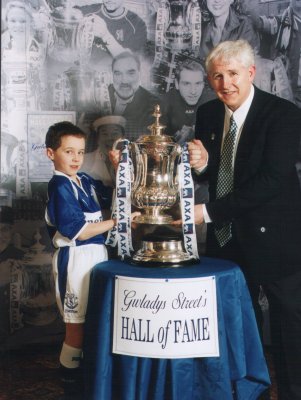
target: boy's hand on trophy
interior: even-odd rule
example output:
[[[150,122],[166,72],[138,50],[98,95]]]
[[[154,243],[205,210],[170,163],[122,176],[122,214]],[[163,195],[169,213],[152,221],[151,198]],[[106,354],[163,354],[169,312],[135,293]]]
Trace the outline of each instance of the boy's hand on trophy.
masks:
[[[116,172],[117,170],[120,158],[120,150],[110,150],[108,153],[109,158],[115,170]]]
[[[190,166],[193,168],[197,170],[201,170],[203,169],[207,166],[208,162],[208,153],[207,151],[200,140],[195,139],[188,143],[188,148],[190,159]]]

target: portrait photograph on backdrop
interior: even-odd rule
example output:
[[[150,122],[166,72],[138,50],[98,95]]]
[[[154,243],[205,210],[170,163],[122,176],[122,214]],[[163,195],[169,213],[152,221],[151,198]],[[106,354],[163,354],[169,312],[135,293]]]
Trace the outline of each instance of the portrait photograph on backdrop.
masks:
[[[301,109],[301,0],[296,0],[23,0],[1,0],[1,96],[0,247],[0,295],[6,301],[0,304],[0,350],[15,348],[23,344],[56,340],[64,335],[64,328],[55,299],[55,286],[51,269],[52,244],[46,230],[44,216],[47,197],[47,185],[53,174],[53,165],[46,155],[45,136],[49,126],[64,121],[74,124],[86,134],[85,158],[81,170],[110,188],[115,188],[116,171],[109,155],[115,141],[119,139],[134,142],[142,135],[150,135],[150,127],[154,122],[154,107],[159,104],[164,132],[181,146],[196,138],[197,108],[218,97],[207,77],[206,58],[213,48],[225,41],[242,39],[248,42],[255,52],[256,74],[254,81],[255,87],[289,101]],[[195,181],[195,197],[198,202],[205,202],[209,199],[208,182]],[[205,224],[196,228],[199,252],[204,253],[207,232]],[[301,144],[300,142],[296,168],[301,186]]]

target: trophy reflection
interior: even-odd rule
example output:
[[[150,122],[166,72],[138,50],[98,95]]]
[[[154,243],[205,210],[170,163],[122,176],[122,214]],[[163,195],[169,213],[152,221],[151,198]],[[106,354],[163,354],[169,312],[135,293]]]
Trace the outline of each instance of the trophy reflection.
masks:
[[[169,23],[165,33],[165,36],[170,45],[173,50],[182,50],[190,47],[191,43],[192,33],[190,19],[190,12],[191,6],[188,0],[171,0],[166,3],[169,11]]]

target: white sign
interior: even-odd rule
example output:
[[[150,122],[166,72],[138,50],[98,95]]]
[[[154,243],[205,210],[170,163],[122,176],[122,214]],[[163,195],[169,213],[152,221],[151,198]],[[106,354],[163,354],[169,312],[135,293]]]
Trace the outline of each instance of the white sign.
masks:
[[[178,358],[211,357],[219,356],[218,328],[216,298],[216,282],[214,276],[199,278],[177,279],[146,279],[121,276],[116,276],[115,287],[113,347],[113,353],[152,358]]]

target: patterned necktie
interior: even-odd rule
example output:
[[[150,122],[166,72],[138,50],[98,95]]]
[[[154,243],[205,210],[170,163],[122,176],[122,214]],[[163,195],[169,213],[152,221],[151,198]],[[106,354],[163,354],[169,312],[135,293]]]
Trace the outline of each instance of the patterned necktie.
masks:
[[[237,126],[232,114],[230,121],[230,125],[229,130],[226,135],[224,141],[221,156],[219,169],[218,173],[217,188],[216,192],[217,196],[217,199],[223,197],[232,191],[233,187],[233,160],[235,144],[236,137],[237,131]],[[227,223],[220,228],[215,228],[215,235],[221,248],[230,240],[232,236],[231,231],[231,223]]]

